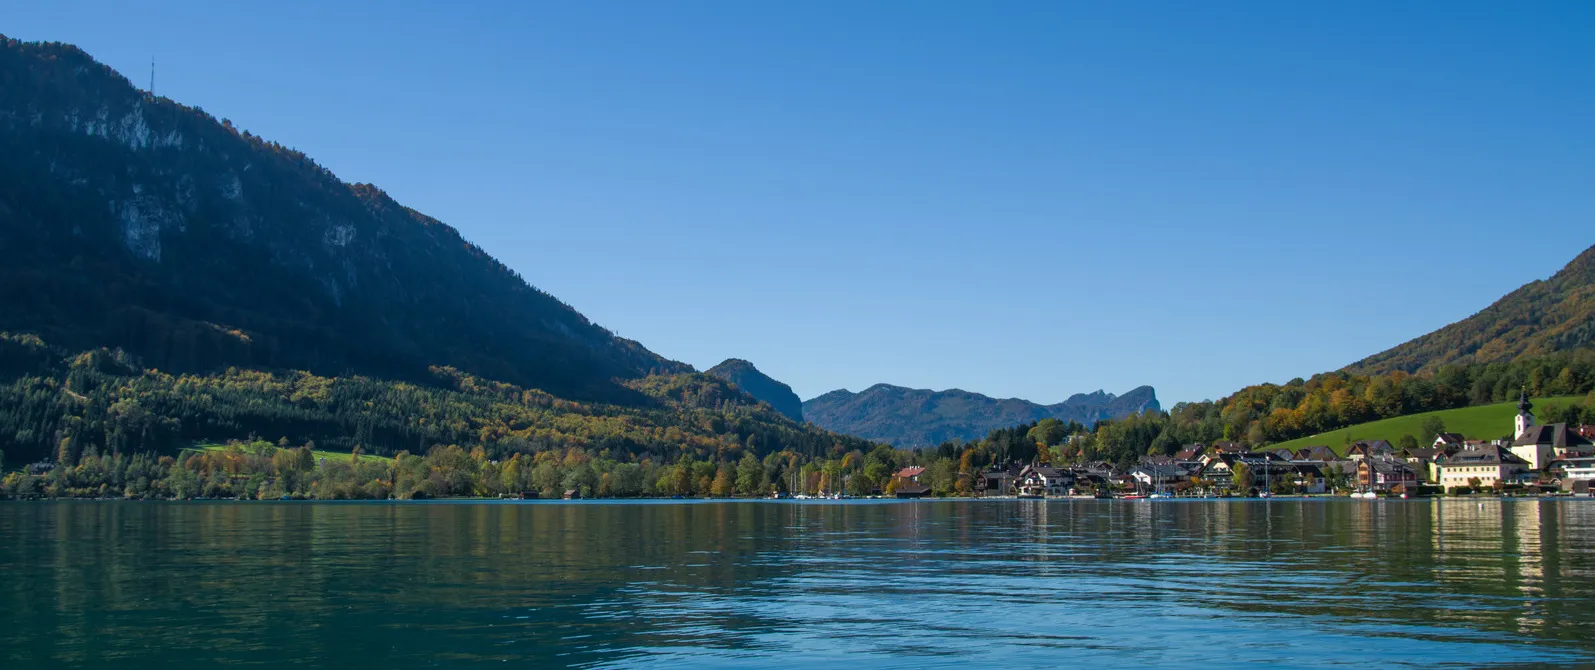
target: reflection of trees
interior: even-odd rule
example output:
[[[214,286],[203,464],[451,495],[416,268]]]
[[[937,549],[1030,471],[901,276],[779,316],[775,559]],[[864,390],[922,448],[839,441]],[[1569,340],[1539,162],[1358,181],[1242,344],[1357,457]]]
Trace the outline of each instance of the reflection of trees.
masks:
[[[840,634],[913,624],[938,602],[974,610],[943,635],[974,634],[993,624],[980,608],[1067,607],[1099,602],[1106,617],[1124,606],[1314,616],[1318,626],[1400,623],[1404,632],[1453,639],[1478,631],[1580,645],[1595,616],[1587,604],[1595,592],[1595,506],[1572,503],[1441,501],[1409,502],[1119,502],[1077,501],[956,501],[885,504],[218,504],[139,503],[19,505],[0,508],[0,660],[41,659],[56,665],[110,663],[131,658],[206,664],[274,657],[391,665],[422,658],[512,660],[546,664],[593,663],[667,649],[754,649],[783,644],[780,632],[833,625]]]

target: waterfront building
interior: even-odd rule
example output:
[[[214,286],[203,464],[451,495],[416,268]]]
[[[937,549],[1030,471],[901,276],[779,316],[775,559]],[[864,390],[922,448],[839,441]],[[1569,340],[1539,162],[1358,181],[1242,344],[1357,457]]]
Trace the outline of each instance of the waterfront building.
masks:
[[[1131,470],[1130,475],[1135,480],[1137,488],[1154,492],[1172,490],[1180,484],[1191,480],[1193,471],[1189,466],[1172,463],[1145,463]]]
[[[1485,446],[1458,451],[1454,454],[1438,456],[1435,463],[1438,483],[1447,490],[1457,487],[1469,487],[1474,479],[1482,487],[1492,487],[1498,482],[1505,484],[1521,483],[1530,470],[1528,463],[1503,446]]]
[[[1540,471],[1547,470],[1551,461],[1559,459],[1595,456],[1595,443],[1564,423],[1538,425],[1532,412],[1533,406],[1524,393],[1520,393],[1519,411],[1514,420],[1514,437],[1510,445],[1511,452],[1526,462],[1531,470]]]
[[[1068,491],[1076,483],[1076,476],[1071,471],[1043,465],[1031,465],[1023,468],[1017,477],[1017,486],[1022,490],[1044,491],[1047,496],[1061,496],[1066,495]]]
[[[976,479],[975,486],[977,495],[986,496],[1002,496],[1013,495],[1016,490],[1018,472],[1014,470],[995,468],[979,473]]]
[[[1407,461],[1393,457],[1371,457],[1358,460],[1356,464],[1358,487],[1364,491],[1387,492],[1399,484],[1409,488],[1421,482],[1418,473]]]

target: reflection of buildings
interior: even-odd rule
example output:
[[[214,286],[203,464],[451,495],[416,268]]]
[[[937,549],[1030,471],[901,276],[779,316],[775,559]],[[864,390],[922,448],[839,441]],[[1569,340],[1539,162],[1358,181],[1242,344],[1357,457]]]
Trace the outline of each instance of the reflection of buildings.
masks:
[[[1568,542],[1583,540],[1564,536],[1568,513],[1589,513],[1586,505],[1552,501],[1489,501],[1442,499],[1433,504],[1431,516],[1434,527],[1434,573],[1438,592],[1431,595],[1452,604],[1438,616],[1463,621],[1507,626],[1522,634],[1545,635],[1560,618],[1547,611],[1548,604],[1558,602],[1559,584],[1572,585],[1579,578],[1557,559]],[[1512,603],[1506,608],[1490,602],[1494,600]]]
[[[1506,563],[1515,563],[1515,585],[1519,595],[1523,598],[1523,608],[1518,617],[1517,628],[1522,633],[1531,633],[1545,626],[1544,612],[1537,602],[1545,596],[1545,544],[1542,532],[1542,514],[1547,506],[1538,502],[1525,502],[1506,505],[1506,517],[1510,519],[1510,525],[1503,534],[1503,558]]]

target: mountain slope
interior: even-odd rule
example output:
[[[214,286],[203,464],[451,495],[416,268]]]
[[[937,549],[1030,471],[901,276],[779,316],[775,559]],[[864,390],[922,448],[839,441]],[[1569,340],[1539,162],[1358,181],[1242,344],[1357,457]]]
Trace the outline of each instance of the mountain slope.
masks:
[[[126,79],[73,46],[0,39],[0,292],[7,296],[0,331],[32,332],[66,348],[123,347],[163,371],[203,371],[239,367],[298,368],[335,376],[353,373],[423,380],[435,364],[576,398],[647,402],[617,380],[691,370],[593,324],[569,306],[531,286],[449,226],[401,205],[374,186],[345,183],[304,155],[233,128],[201,111],[138,91]]]
[[[1549,279],[1530,283],[1512,292],[1473,316],[1350,365],[1345,370],[1359,374],[1379,374],[1398,370],[1410,372],[1431,371],[1445,364],[1508,362],[1524,356],[1539,355],[1595,345],[1595,247],[1590,247]]]
[[[1117,418],[1145,410],[1159,408],[1154,389],[1145,385],[1120,396],[1099,391],[1091,394],[1078,394],[1061,403],[1046,406],[1020,399],[998,399],[957,389],[936,391],[879,384],[857,394],[840,389],[803,402],[803,413],[813,423],[828,430],[907,447],[935,445],[948,440],[960,441],[983,438],[990,431],[1048,418],[1079,422],[1087,425],[1103,419]]]
[[[839,445],[848,450],[868,451],[876,445],[791,421],[721,379],[701,374],[656,375],[623,381],[627,388],[650,402],[625,405],[575,401],[441,367],[431,369],[426,385],[360,376],[325,377],[297,371],[228,370],[216,373],[178,376],[137,365],[124,352],[101,349],[77,352],[55,347],[35,337],[0,333],[0,449],[9,463],[27,463],[53,458],[68,464],[86,452],[176,454],[189,445],[261,438],[347,451],[357,447],[373,455],[422,454],[444,444],[482,453],[477,463],[553,451],[555,461],[573,465],[572,450],[609,462],[666,464],[686,459],[708,464],[712,476],[717,458],[735,459],[745,450],[759,457],[785,450],[804,458],[826,457]],[[537,488],[558,487],[558,479]]]
[[[1363,440],[1385,440],[1396,445],[1402,436],[1411,435],[1425,448],[1432,443],[1433,436],[1425,434],[1423,427],[1424,421],[1434,418],[1441,420],[1447,432],[1457,433],[1468,439],[1493,440],[1511,436],[1518,403],[1514,401],[1411,414],[1354,425],[1329,432],[1265,446],[1267,450],[1286,449],[1294,450],[1314,446],[1328,446],[1341,454],[1350,443]],[[1584,396],[1564,396],[1532,399],[1537,407],[1577,405],[1583,400]]]
[[[762,373],[751,363],[745,360],[732,358],[725,361],[707,370],[706,374],[725,380],[757,399],[767,403],[782,414],[798,422],[803,422],[802,402],[789,386]]]

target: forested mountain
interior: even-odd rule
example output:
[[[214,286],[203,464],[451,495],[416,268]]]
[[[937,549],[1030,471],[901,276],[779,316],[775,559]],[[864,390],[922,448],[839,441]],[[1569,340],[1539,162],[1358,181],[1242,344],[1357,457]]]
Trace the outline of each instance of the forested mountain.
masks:
[[[769,404],[779,412],[797,422],[803,422],[802,402],[789,386],[762,373],[751,363],[744,359],[728,359],[706,371],[706,374],[728,381],[755,398]]]
[[[1077,394],[1059,404],[1043,405],[1020,399],[998,399],[958,389],[935,391],[878,384],[858,393],[842,390],[833,391],[803,402],[803,412],[810,422],[829,430],[906,447],[935,445],[948,441],[963,441],[981,438],[994,430],[1051,418],[1089,425],[1103,419],[1120,418],[1136,412],[1159,408],[1154,389],[1144,385],[1120,396],[1100,391],[1089,394]]]
[[[644,404],[651,400],[618,380],[691,371],[689,366],[659,357],[636,342],[621,339],[527,282],[448,226],[400,204],[373,185],[345,183],[302,153],[241,131],[199,109],[151,96],[75,47],[56,43],[27,43],[0,37],[0,296],[0,331],[36,333],[52,345],[74,351],[118,346],[161,371],[201,373],[236,367],[305,370],[324,375],[363,375],[427,381],[434,365],[583,400]]]
[[[1376,374],[1394,371],[1431,372],[1446,364],[1510,362],[1520,357],[1541,355],[1595,345],[1595,247],[1590,247],[1550,278],[1532,282],[1512,292],[1473,316],[1348,366],[1347,371],[1360,374]]]
[[[626,388],[649,402],[626,405],[577,401],[443,367],[431,368],[426,385],[358,376],[326,377],[300,371],[231,370],[207,375],[175,374],[145,368],[123,351],[99,349],[75,353],[56,348],[34,336],[0,333],[0,449],[13,464],[54,457],[68,465],[91,447],[103,453],[174,453],[188,444],[254,437],[390,456],[405,450],[419,455],[443,444],[482,450],[487,458],[577,451],[618,462],[671,463],[685,459],[715,463],[785,451],[806,460],[870,450],[877,445],[794,422],[716,377],[693,373],[655,375],[622,381]]]

